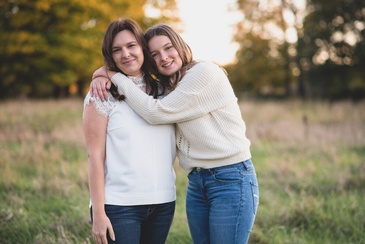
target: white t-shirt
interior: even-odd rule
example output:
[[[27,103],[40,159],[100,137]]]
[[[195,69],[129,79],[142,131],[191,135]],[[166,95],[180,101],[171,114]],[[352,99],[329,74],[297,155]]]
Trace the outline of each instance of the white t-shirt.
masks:
[[[101,115],[108,116],[106,143],[105,178],[105,204],[126,206],[135,205],[155,204],[171,202],[176,200],[175,180],[176,178],[173,166],[176,155],[175,129],[173,124],[159,125],[151,125],[143,119],[131,109],[127,103],[123,101],[118,101],[109,94],[109,98],[105,101],[94,98],[87,94],[84,103],[84,107],[92,101]]]

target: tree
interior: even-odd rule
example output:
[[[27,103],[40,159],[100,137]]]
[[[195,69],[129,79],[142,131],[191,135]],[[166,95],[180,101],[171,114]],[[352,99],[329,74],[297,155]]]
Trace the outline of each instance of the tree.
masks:
[[[261,38],[260,36],[250,33],[245,35],[245,39],[240,42],[241,47],[236,53],[237,60],[235,64],[226,67],[231,81],[236,92],[241,93],[251,93],[257,95],[271,96],[275,94],[281,96],[285,93],[283,86],[283,82],[285,75],[282,68],[282,60],[280,60],[279,54],[276,48],[270,46],[269,41]]]
[[[233,74],[245,71],[245,76],[238,76],[233,79],[237,80],[241,80],[242,89],[247,88],[247,83],[254,82],[257,90],[258,85],[262,87],[262,91],[270,92],[270,91],[287,96],[291,95],[293,86],[299,73],[298,66],[296,63],[296,34],[300,31],[301,25],[301,20],[304,9],[302,5],[298,5],[298,1],[284,0],[279,1],[241,0],[237,0],[238,9],[242,11],[245,20],[238,24],[235,40],[240,46],[239,50],[236,55],[238,62],[236,67],[232,67]],[[252,76],[253,73],[258,75],[253,80],[247,81],[246,76]],[[253,44],[247,46],[247,42]]]
[[[144,7],[147,0],[114,0],[110,1],[94,0],[83,1],[79,0],[35,0],[31,1],[23,0],[9,0],[0,2],[0,29],[1,33],[0,66],[0,98],[19,96],[30,97],[48,96],[52,94],[57,97],[66,96],[72,91],[83,93],[84,87],[88,87],[92,72],[103,64],[101,53],[102,38],[106,28],[111,20],[124,16],[133,18],[144,27],[157,22],[161,18],[168,18],[168,16],[146,17]],[[172,4],[176,0],[157,1],[160,5],[164,2]],[[157,8],[156,1],[149,0],[149,4]],[[174,9],[174,5],[170,6]]]
[[[335,0],[331,1],[317,0],[310,0],[307,7],[308,13],[305,19],[303,32],[298,41],[298,50],[300,58],[299,62],[303,71],[303,79],[306,85],[306,89],[314,96],[322,98],[340,99],[343,98],[352,98],[356,99],[365,97],[365,46],[364,42],[365,38],[365,0]]]

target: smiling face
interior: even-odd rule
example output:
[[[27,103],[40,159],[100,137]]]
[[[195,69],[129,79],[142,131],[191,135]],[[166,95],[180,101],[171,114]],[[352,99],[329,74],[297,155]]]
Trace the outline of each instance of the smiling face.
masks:
[[[142,48],[131,31],[127,30],[121,30],[115,37],[112,44],[112,56],[115,63],[118,68],[124,73],[129,76],[141,77],[142,75],[141,68],[144,61],[144,57]]]
[[[156,64],[158,71],[162,74],[166,76],[170,76],[177,72],[182,66],[183,62],[176,49],[173,45],[168,37],[164,35],[157,35],[153,37],[148,41],[148,48],[149,46],[150,53],[154,60]]]

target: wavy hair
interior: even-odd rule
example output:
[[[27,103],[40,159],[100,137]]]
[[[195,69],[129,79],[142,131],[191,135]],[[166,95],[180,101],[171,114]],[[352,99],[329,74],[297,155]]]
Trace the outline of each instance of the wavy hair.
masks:
[[[176,88],[177,84],[182,78],[185,74],[187,70],[194,66],[197,62],[193,60],[193,55],[191,49],[188,44],[184,41],[180,35],[169,26],[164,24],[158,24],[153,26],[147,30],[144,36],[147,43],[155,36],[163,35],[168,37],[174,47],[177,51],[179,55],[182,60],[182,68],[174,74],[168,77],[160,74],[159,76],[160,80],[167,80],[170,87],[169,88],[171,91]]]
[[[145,75],[144,77],[146,84],[146,88],[149,94],[156,98],[164,93],[166,88],[162,83],[158,83],[154,77],[157,77],[157,69],[153,59],[150,55],[148,50],[148,46],[146,41],[142,30],[138,23],[131,19],[122,17],[115,20],[110,23],[104,35],[102,46],[102,52],[105,66],[110,70],[123,73],[117,66],[113,59],[112,45],[115,37],[120,31],[127,30],[131,32],[135,37],[138,43],[142,48],[144,57],[144,61],[141,68]],[[110,91],[113,96],[119,100],[124,100],[126,96],[118,94],[116,86],[112,83]]]

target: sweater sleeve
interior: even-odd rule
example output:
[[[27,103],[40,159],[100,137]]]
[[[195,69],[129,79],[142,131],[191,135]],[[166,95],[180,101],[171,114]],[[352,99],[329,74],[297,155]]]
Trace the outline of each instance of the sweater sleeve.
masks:
[[[118,73],[112,77],[112,82],[118,87],[118,91],[126,96],[126,102],[142,117],[151,124],[157,124],[178,123],[198,118],[227,105],[236,99],[231,86],[225,73],[215,64],[207,62],[200,62],[187,71],[183,78],[179,83],[176,89],[162,99],[156,99],[146,94],[135,86],[133,82],[127,77],[120,73]]]

